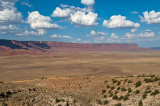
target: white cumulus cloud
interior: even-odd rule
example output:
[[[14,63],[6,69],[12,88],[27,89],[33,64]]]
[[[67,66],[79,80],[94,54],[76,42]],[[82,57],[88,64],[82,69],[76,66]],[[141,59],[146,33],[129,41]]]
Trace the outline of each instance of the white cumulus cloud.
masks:
[[[27,30],[21,33],[17,33],[16,36],[25,36],[32,35],[37,36],[38,34],[38,33],[34,31],[29,31]]]
[[[151,32],[153,30],[147,29],[144,31]]]
[[[89,27],[98,25],[98,23],[96,22],[98,14],[91,12],[90,12],[86,14],[87,13],[80,11],[78,11],[73,14],[71,14],[71,18],[70,18],[72,22],[78,25],[83,26],[88,26]]]
[[[82,41],[83,40],[79,38],[75,39],[78,41]]]
[[[21,5],[26,5],[24,6],[32,7],[32,5],[26,2],[21,2]]]
[[[13,25],[2,25],[4,26],[0,26],[0,30],[17,30],[18,29],[17,26]]]
[[[140,16],[142,22],[146,22],[148,24],[160,24],[160,12],[155,12],[154,10],[150,12],[147,12],[149,11],[143,12],[144,17]]]
[[[145,33],[140,33],[140,37],[154,37],[155,35],[155,33],[153,32],[143,32]]]
[[[155,35],[155,33],[153,32],[143,32],[136,34],[127,33],[124,35],[128,38],[141,37],[154,37]]]
[[[111,38],[116,39],[119,37],[114,33],[112,33],[111,36]]]
[[[0,0],[0,1],[9,2],[17,2],[19,0]]]
[[[91,35],[85,35],[88,36],[103,36],[107,35],[107,33],[101,32],[95,32],[93,29],[90,34]]]
[[[95,0],[81,0],[81,3],[88,6],[93,6],[95,4]]]
[[[30,27],[34,29],[49,29],[62,28],[58,25],[50,22],[52,22],[52,21],[50,17],[41,15],[38,11],[36,11],[29,13],[28,20],[29,21],[27,21],[29,25],[30,23]]]
[[[73,10],[69,8],[62,9],[58,7],[57,7],[53,12],[51,16],[54,17],[67,18],[69,18],[74,11],[75,10]],[[64,5],[63,4],[63,6],[64,6]]]
[[[16,24],[22,22],[22,17],[23,17],[21,13],[17,11],[18,10],[14,7],[14,3],[12,2],[8,2],[0,1],[1,6],[0,7],[0,24]]]
[[[132,14],[138,14],[140,12],[134,11],[132,12],[130,13]]]
[[[100,43],[104,41],[105,40],[105,36],[101,36],[99,37],[95,37],[94,40],[96,43]]]
[[[58,34],[60,35],[56,34],[52,34],[54,35],[50,36],[50,38],[62,38],[67,39],[71,39],[72,37],[66,35],[62,35]]]
[[[137,29],[131,29],[132,34],[133,33],[139,30]]]
[[[43,35],[47,33],[45,29],[37,29],[38,33],[38,35]]]
[[[117,15],[112,16],[109,20],[104,20],[103,25],[104,27],[111,28],[133,28],[140,27],[140,24],[139,23],[135,23],[129,20],[128,19],[127,21],[125,16]]]
[[[128,38],[131,38],[137,36],[136,34],[131,33],[127,33],[124,35]]]

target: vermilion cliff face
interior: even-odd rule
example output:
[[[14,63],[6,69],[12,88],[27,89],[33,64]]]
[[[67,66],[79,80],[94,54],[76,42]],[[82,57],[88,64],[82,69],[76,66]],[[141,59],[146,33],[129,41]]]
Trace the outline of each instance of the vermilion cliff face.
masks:
[[[59,51],[63,52],[76,51],[151,51],[150,49],[144,48],[140,48],[136,45],[138,44],[85,44],[71,43],[48,41],[24,41],[6,40],[0,40],[0,54],[3,55],[11,55],[30,54],[34,54],[41,53],[39,54],[46,52],[46,53],[49,52]]]

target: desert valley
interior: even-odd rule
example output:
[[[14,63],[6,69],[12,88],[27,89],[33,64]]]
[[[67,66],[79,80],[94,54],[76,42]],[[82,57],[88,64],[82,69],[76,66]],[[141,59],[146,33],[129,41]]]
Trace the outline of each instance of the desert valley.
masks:
[[[158,106],[159,104],[160,96],[159,92],[160,88],[160,76],[159,72],[160,66],[160,51],[158,50],[144,48],[140,48],[135,44],[80,44],[57,42],[33,42],[17,41],[3,40],[3,43],[1,40],[1,49],[0,64],[1,68],[0,73],[1,88],[0,101],[2,105],[12,105],[16,106],[21,105],[58,105],[56,106],[65,105],[73,105],[77,106],[82,105],[86,106],[87,105],[114,105],[119,106],[138,105],[142,103],[144,106],[148,104],[152,104],[154,106]],[[140,85],[136,85],[139,81]],[[155,91],[159,94],[154,94]]]
[[[160,106],[160,9],[160,0],[0,0],[0,106]]]

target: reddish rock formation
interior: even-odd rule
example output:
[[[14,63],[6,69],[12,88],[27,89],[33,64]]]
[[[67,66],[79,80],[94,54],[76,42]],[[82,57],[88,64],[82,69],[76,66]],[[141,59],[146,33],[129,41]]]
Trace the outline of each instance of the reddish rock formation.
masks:
[[[138,44],[87,44],[69,43],[63,42],[45,41],[24,41],[6,40],[0,40],[0,54],[3,55],[14,55],[31,54],[42,54],[50,52],[59,51],[63,52],[70,51],[153,51],[153,50],[145,48],[141,48],[136,45]]]

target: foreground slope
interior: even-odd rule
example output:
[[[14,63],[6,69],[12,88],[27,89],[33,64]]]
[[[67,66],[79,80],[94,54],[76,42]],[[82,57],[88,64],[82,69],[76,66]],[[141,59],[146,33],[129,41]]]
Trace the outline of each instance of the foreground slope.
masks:
[[[0,88],[0,104],[5,105],[3,104],[8,104],[8,106],[18,106],[22,105],[27,106],[35,105],[50,106],[97,106],[105,105],[110,106],[159,106],[160,104],[160,77],[159,75],[151,74],[146,74],[148,75],[142,74],[144,75],[130,76],[121,76],[109,78],[105,75],[100,75],[102,76],[97,75],[81,76],[65,77],[45,78],[27,81],[18,81],[7,83],[9,82],[3,83],[1,81]]]

